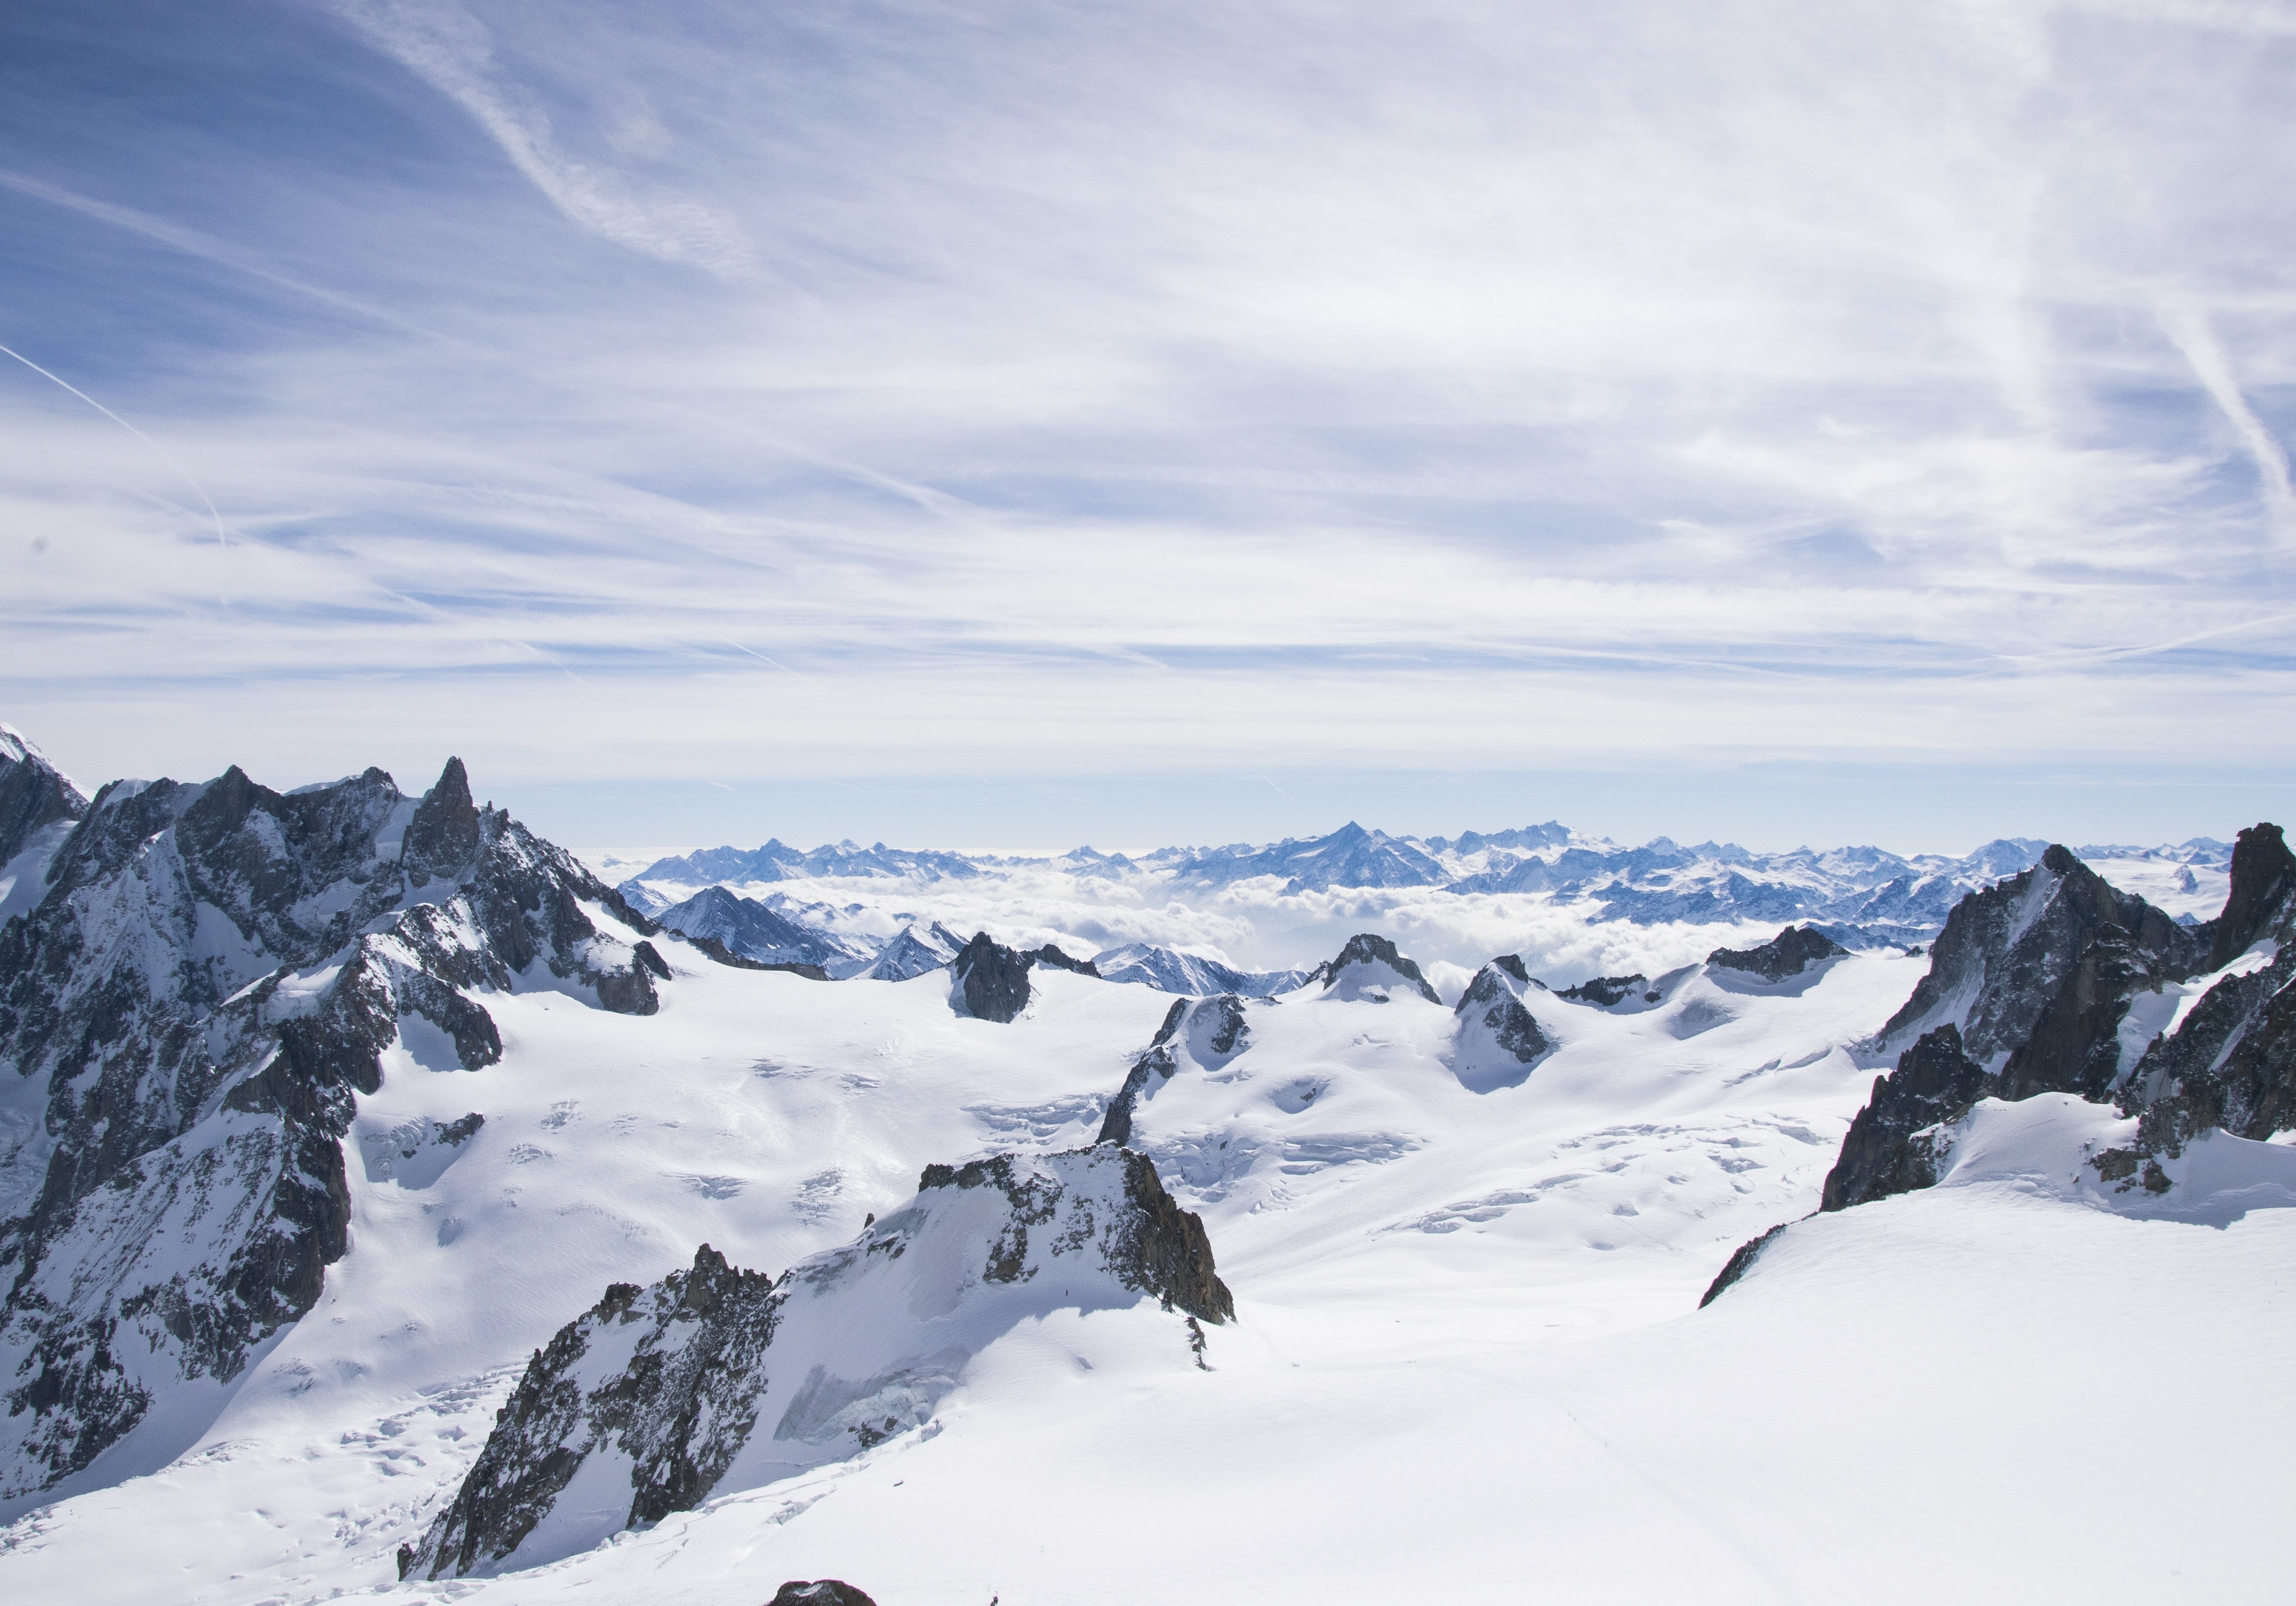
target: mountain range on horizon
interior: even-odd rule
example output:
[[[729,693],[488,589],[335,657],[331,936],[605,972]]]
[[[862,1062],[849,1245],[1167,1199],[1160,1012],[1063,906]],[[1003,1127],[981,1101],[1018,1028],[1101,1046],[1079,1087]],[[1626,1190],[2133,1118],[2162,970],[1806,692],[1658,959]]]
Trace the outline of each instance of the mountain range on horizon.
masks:
[[[1080,848],[1052,856],[975,854],[838,844],[802,852],[772,839],[753,852],[723,847],[655,859],[618,884],[633,905],[678,929],[726,941],[734,952],[764,961],[816,963],[834,975],[859,974],[894,936],[912,931],[915,894],[1011,919],[999,890],[1057,879],[1081,890],[1079,902],[1125,895],[1192,906],[1243,896],[1272,910],[1286,900],[1362,890],[1516,900],[1570,910],[1583,923],[1624,922],[1639,927],[1813,924],[1846,947],[1907,946],[1931,940],[1962,895],[2034,864],[2048,844],[2037,838],[1997,838],[1960,856],[1901,855],[1867,845],[1759,854],[1729,843],[1678,844],[1663,836],[1630,848],[1550,823],[1455,837],[1398,837],[1351,822],[1324,836],[1209,849],[1173,847],[1130,856]],[[2109,864],[2190,919],[2222,890],[2231,847],[2199,836],[2180,844],[2146,847],[2093,844],[2076,850],[2086,861]],[[1253,986],[1218,947],[1150,943],[1142,945],[1226,968],[1231,988]],[[1292,968],[1312,962],[1312,951],[1283,952]],[[1094,959],[1111,957],[1122,943],[1096,944]]]

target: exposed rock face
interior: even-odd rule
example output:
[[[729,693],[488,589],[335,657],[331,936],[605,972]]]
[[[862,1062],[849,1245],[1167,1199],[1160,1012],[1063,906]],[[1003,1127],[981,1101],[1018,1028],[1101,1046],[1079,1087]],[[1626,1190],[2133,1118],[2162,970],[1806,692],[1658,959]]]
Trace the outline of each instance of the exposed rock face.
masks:
[[[992,941],[985,932],[977,934],[957,955],[952,966],[951,1004],[959,1015],[1007,1025],[1020,1015],[1029,1003],[1030,957]]]
[[[1702,1297],[1698,1306],[1702,1309],[1714,1301],[1718,1296],[1738,1281],[1751,1270],[1760,1255],[1783,1233],[1791,1223],[1780,1223],[1745,1243],[1737,1249]]]
[[[1520,957],[1509,955],[1488,963],[1476,975],[1455,1011],[1459,1022],[1455,1035],[1451,1066],[1463,1084],[1480,1092],[1518,1084],[1558,1046],[1540,1027],[1524,1001],[1530,990],[1545,990],[1530,980]]]
[[[1710,967],[1742,972],[1770,983],[1784,982],[1816,966],[1848,956],[1848,950],[1812,927],[1788,927],[1767,943],[1744,951],[1718,948],[1709,954],[1706,962]]]
[[[2214,927],[2184,927],[2142,899],[2113,889],[2062,846],[2051,846],[2032,869],[1964,899],[1951,913],[1933,951],[1931,969],[1871,1046],[1888,1047],[1919,1033],[1854,1123],[1825,1188],[1823,1209],[1834,1210],[1934,1183],[1939,1157],[1923,1131],[1956,1121],[1980,1098],[2021,1099],[2046,1091],[2072,1092],[2094,1101],[2109,1096],[2124,1071],[2120,1027],[2135,992],[2191,976],[2208,952]]]
[[[2211,970],[2221,968],[2274,928],[2284,924],[2292,892],[2296,894],[2296,856],[2287,848],[2282,827],[2267,822],[2239,831],[2231,861],[2231,883],[2226,907],[2214,924],[2210,952],[2202,968]]]
[[[1939,1157],[1923,1132],[1956,1121],[1979,1099],[1995,1092],[1996,1078],[1965,1054],[1958,1029],[1949,1024],[1921,1037],[1888,1076],[1877,1078],[1870,1102],[1854,1119],[1836,1164],[1825,1181],[1821,1210],[1833,1211],[1934,1184]]]
[[[2051,846],[2034,868],[1962,900],[1933,947],[1931,969],[1868,1050],[1894,1056],[1920,1036],[1947,1023],[1958,1026],[1966,1054],[2001,1076],[2000,1095],[2017,1099],[2042,1091],[2072,1091],[2093,1100],[2107,1096],[2121,1070],[2118,1034],[2129,998],[2136,990],[2192,976],[2202,967],[2214,935],[2212,927],[2185,927],[2140,897],[2115,890],[2062,846]]]
[[[1128,1145],[1138,1108],[1177,1073],[1182,1055],[1208,1068],[1221,1068],[1247,1049],[1250,1034],[1242,1000],[1231,993],[1210,999],[1174,1002],[1148,1049],[1137,1058],[1108,1108],[1095,1142],[1103,1144]]]
[[[2062,846],[2051,846],[2030,870],[1962,900],[1935,945],[1931,970],[1869,1049],[1913,1040],[1856,1118],[1824,1186],[1822,1210],[1833,1211],[1936,1184],[1972,1107],[1990,1097],[2017,1102],[2047,1091],[2113,1102],[2139,1123],[2136,1145],[2092,1157],[2102,1178],[2161,1190],[2169,1184],[2157,1160],[2214,1130],[2256,1141],[2296,1128],[2296,866],[2276,825],[2241,831],[2225,911],[2205,926],[2185,928],[2141,899],[2112,889]],[[2142,1019],[2127,1030],[2132,1000],[2211,970],[2224,970],[2173,1034],[2145,1042]],[[1780,1228],[1742,1248],[1709,1292],[1709,1301],[1737,1279]]]
[[[1358,934],[1332,959],[1310,973],[1309,983],[1320,981],[1326,992],[1345,999],[1370,999],[1383,1002],[1398,992],[1412,994],[1439,1005],[1440,1000],[1414,962],[1401,955],[1391,940],[1374,934]]]
[[[1059,969],[1098,978],[1100,972],[1092,959],[1074,958],[1055,945],[1048,943],[1027,956],[1036,965],[1042,968]]]
[[[1040,1157],[1007,1156],[924,1170],[916,1197],[845,1247],[806,1260],[777,1280],[733,1269],[705,1246],[692,1266],[646,1290],[619,1284],[536,1355],[455,1501],[401,1561],[401,1575],[443,1577],[532,1564],[595,1544],[611,1531],[696,1506],[713,1493],[753,1486],[853,1454],[925,1423],[973,1355],[1019,1322],[1060,1308],[1123,1308],[1148,1297],[1197,1322],[1224,1322],[1234,1314],[1199,1219],[1174,1204],[1143,1155],[1103,1147]],[[559,1498],[580,1477],[586,1497],[578,1509],[561,1510]],[[617,1510],[601,1518],[596,1507],[610,1490]]]
[[[2213,1128],[2257,1141],[2296,1128],[2296,869],[2277,827],[2267,824],[2240,832],[2227,908],[2216,924],[2210,957],[2217,969],[2231,968],[2196,1003],[2177,1033],[2152,1043],[2119,1092],[2120,1113],[2140,1116],[2136,1155],[2180,1155],[2184,1145]],[[2269,961],[2246,968],[2235,963],[2267,937],[2275,943]]]
[[[53,858],[39,906],[0,928],[0,1072],[45,1105],[43,1123],[0,1157],[0,1274],[10,1281],[0,1330],[0,1503],[53,1487],[135,1429],[160,1394],[190,1378],[233,1379],[265,1336],[310,1309],[326,1266],[345,1253],[349,1212],[342,1143],[359,1094],[380,1087],[380,1055],[411,1017],[434,1026],[465,1068],[490,1064],[502,1051],[494,1021],[468,992],[556,984],[624,1013],[651,1013],[658,1001],[642,955],[601,932],[581,909],[586,901],[644,924],[568,856],[496,811],[477,809],[458,761],[422,800],[404,798],[382,771],[283,796],[234,769],[209,784],[116,783],[103,789]]]
[[[1606,1009],[1643,995],[1648,991],[1648,979],[1639,972],[1624,976],[1599,977],[1555,992],[1554,997],[1570,1001]]]
[[[460,1576],[514,1552],[589,1458],[601,1454],[627,1461],[628,1512],[618,1528],[650,1522],[700,1503],[732,1463],[753,1429],[767,1376],[762,1364],[780,1306],[770,1276],[734,1268],[705,1244],[691,1266],[644,1290],[632,1284],[611,1285],[597,1305],[564,1328],[534,1357],[455,1499],[415,1549],[402,1557],[400,1575]]]
[[[784,1582],[768,1606],[875,1606],[875,1602],[862,1591],[840,1580],[824,1579],[814,1581],[795,1580]]]

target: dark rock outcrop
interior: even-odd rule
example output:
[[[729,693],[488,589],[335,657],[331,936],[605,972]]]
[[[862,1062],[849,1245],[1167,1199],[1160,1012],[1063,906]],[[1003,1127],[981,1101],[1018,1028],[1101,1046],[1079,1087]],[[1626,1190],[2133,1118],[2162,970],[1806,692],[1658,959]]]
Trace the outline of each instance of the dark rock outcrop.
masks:
[[[767,1606],[876,1606],[872,1598],[855,1586],[836,1578],[810,1581],[794,1580],[783,1583]]]
[[[1183,1050],[1197,1065],[1218,1069],[1244,1051],[1250,1035],[1242,999],[1226,993],[1210,999],[1177,1001],[1170,1008],[1148,1049],[1137,1057],[1106,1111],[1095,1143],[1129,1144],[1138,1108],[1177,1074]]]
[[[1751,1271],[1758,1258],[1792,1223],[1780,1223],[1749,1240],[1736,1250],[1701,1297],[1698,1307],[1703,1309]]]
[[[23,1498],[80,1471],[143,1421],[159,1396],[191,1379],[232,1380],[266,1335],[307,1313],[348,1242],[349,1200],[342,1145],[359,1095],[378,1090],[382,1051],[417,1017],[437,1028],[465,1069],[499,1059],[502,1038],[476,993],[554,983],[624,1013],[652,1012],[660,966],[593,924],[586,902],[650,928],[575,861],[498,811],[477,809],[459,762],[450,762],[430,794],[406,800],[381,770],[283,795],[233,769],[209,784],[116,783],[103,789],[55,853],[38,907],[0,927],[0,1065],[45,1107],[38,1131],[0,1162],[0,1274],[9,1284],[0,1323],[0,1502]]]
[[[1118,1148],[1042,1156],[1004,1156],[924,1169],[916,1197],[843,1248],[808,1258],[777,1280],[733,1268],[705,1245],[692,1265],[647,1289],[620,1283],[535,1355],[453,1503],[400,1558],[400,1577],[449,1577],[547,1559],[518,1552],[594,1455],[612,1454],[631,1485],[626,1514],[562,1513],[554,1531],[560,1552],[701,1503],[738,1465],[758,1482],[852,1455],[926,1423],[972,1355],[1018,1323],[1061,1308],[1119,1308],[1150,1297],[1188,1319],[1192,1355],[1204,1322],[1223,1323],[1234,1314],[1200,1219],[1174,1204],[1146,1157]]]
[[[1812,967],[1848,956],[1848,950],[1812,927],[1787,927],[1767,943],[1742,951],[1718,947],[1706,957],[1709,967],[1742,972],[1771,983],[1779,983],[1802,974]]]
[[[1071,956],[1055,945],[1047,943],[1028,956],[1037,967],[1067,971],[1097,978],[1101,973],[1093,960]]]
[[[2214,1128],[2258,1141],[2296,1128],[2296,873],[2278,827],[2266,824],[2241,832],[2228,903],[2216,925],[2210,957],[2221,968],[2268,936],[2278,944],[2269,963],[2218,979],[2195,1004],[2177,1033],[2151,1043],[2116,1098],[2122,1114],[2141,1120],[2134,1155],[2143,1158],[2181,1154],[2184,1144]]]
[[[1833,1211],[1931,1185],[1937,1181],[1938,1149],[1923,1132],[1958,1121],[1974,1103],[1996,1091],[1996,1079],[1965,1054],[1958,1029],[1949,1024],[1921,1037],[1890,1075],[1877,1078],[1869,1103],[1854,1119],[1838,1158],[1824,1184],[1821,1210]]]
[[[1558,999],[1609,1009],[1636,996],[1644,996],[1647,1001],[1655,1001],[1656,995],[1648,992],[1647,978],[1639,972],[1628,975],[1595,978],[1554,993]]]
[[[1368,932],[1352,936],[1338,955],[1309,973],[1309,984],[1320,982],[1325,992],[1383,1000],[1398,988],[1437,1004],[1441,1001],[1415,963],[1400,953],[1392,940]]]
[[[976,934],[952,963],[951,1003],[958,1014],[992,1022],[1010,1023],[1021,1014],[1029,1001],[1030,957],[997,943],[984,932]]]
[[[2233,884],[2224,913],[2204,926],[2185,927],[2142,899],[2112,888],[2061,845],[2049,847],[2033,868],[1956,905],[1933,950],[1931,969],[1874,1043],[1885,1047],[1920,1032],[1855,1121],[1825,1188],[1823,1209],[1833,1210],[1934,1184],[1948,1129],[1983,1097],[2021,1100],[2045,1092],[2069,1092],[2095,1102],[2110,1098],[2140,1121],[2138,1145],[2123,1157],[2127,1171],[2213,1128],[2259,1139],[2296,1124],[2296,955],[2284,949],[2271,965],[2218,982],[2173,1035],[2150,1043],[2132,1067],[2122,1028],[2134,997],[2229,961],[2271,931],[2286,929],[2296,868],[2276,826],[2243,830],[2234,851]]]
[[[460,1490],[416,1548],[401,1555],[400,1576],[456,1577],[511,1554],[547,1512],[588,1455],[603,1448],[618,1449],[633,1462],[627,1526],[648,1523],[701,1503],[747,1442],[767,1379],[760,1363],[773,1335],[779,1304],[771,1277],[734,1268],[705,1244],[690,1267],[646,1289],[619,1283],[535,1355]],[[603,1380],[591,1376],[594,1350],[620,1364]]]
[[[2209,952],[2200,969],[2219,969],[2286,919],[2292,893],[2296,893],[2296,857],[2286,845],[2283,828],[2268,821],[2239,831],[2232,856],[2227,901],[2220,915],[2211,924]]]
[[[2001,1076],[2000,1094],[2013,1100],[2043,1091],[2070,1091],[2093,1099],[2107,1097],[2120,1075],[2118,1033],[2130,997],[2138,989],[2187,977],[2202,968],[2214,934],[2212,927],[2186,927],[2140,897],[2114,889],[2062,846],[2051,846],[2032,869],[1962,899],[1933,946],[1931,969],[1870,1047],[1891,1056],[1939,1025],[1957,1025],[1966,1054]]]

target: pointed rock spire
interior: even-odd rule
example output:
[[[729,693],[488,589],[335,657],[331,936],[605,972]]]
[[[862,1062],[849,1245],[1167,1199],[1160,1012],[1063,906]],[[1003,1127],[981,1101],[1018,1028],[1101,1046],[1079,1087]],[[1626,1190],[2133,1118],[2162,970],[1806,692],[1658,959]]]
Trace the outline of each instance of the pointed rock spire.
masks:
[[[422,798],[406,831],[402,858],[410,885],[420,887],[434,876],[443,876],[471,860],[480,843],[480,814],[472,797],[463,762],[450,756],[436,785]]]

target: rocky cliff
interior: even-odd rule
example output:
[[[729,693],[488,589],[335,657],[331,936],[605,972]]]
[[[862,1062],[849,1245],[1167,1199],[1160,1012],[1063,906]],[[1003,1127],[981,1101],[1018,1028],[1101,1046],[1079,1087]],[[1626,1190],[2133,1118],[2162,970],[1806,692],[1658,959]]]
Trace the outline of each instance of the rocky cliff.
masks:
[[[776,1280],[733,1268],[705,1246],[690,1267],[646,1289],[619,1284],[536,1354],[456,1497],[400,1560],[401,1577],[446,1577],[538,1563],[731,1491],[852,1455],[926,1423],[978,1351],[1020,1321],[1059,1309],[1112,1309],[1153,1300],[1190,1322],[1226,1322],[1234,1312],[1200,1220],[1171,1201],[1144,1156],[1113,1146],[1043,1156],[1003,1155],[958,1166],[927,1166],[914,1198],[845,1247],[807,1259]],[[1197,1329],[1176,1340],[1176,1355],[1200,1340]]]
[[[1928,974],[1866,1050],[1905,1045],[1853,1123],[1824,1188],[1821,1210],[1835,1211],[1934,1185],[1947,1168],[1972,1110],[1985,1099],[2018,1102],[2046,1093],[2070,1094],[2092,1104],[2109,1099],[2138,1122],[2136,1143],[2094,1156],[2088,1163],[2106,1182],[2164,1190],[2169,1181],[2157,1161],[2213,1131],[2256,1141],[2296,1128],[2296,864],[2279,827],[2267,823],[2240,832],[2224,911],[2200,927],[2182,927],[2141,898],[2115,890],[2062,846],[2051,846],[2032,869],[1964,899],[1948,916]],[[1744,1274],[1779,1228],[1741,1248],[1707,1294],[1708,1302]]]

